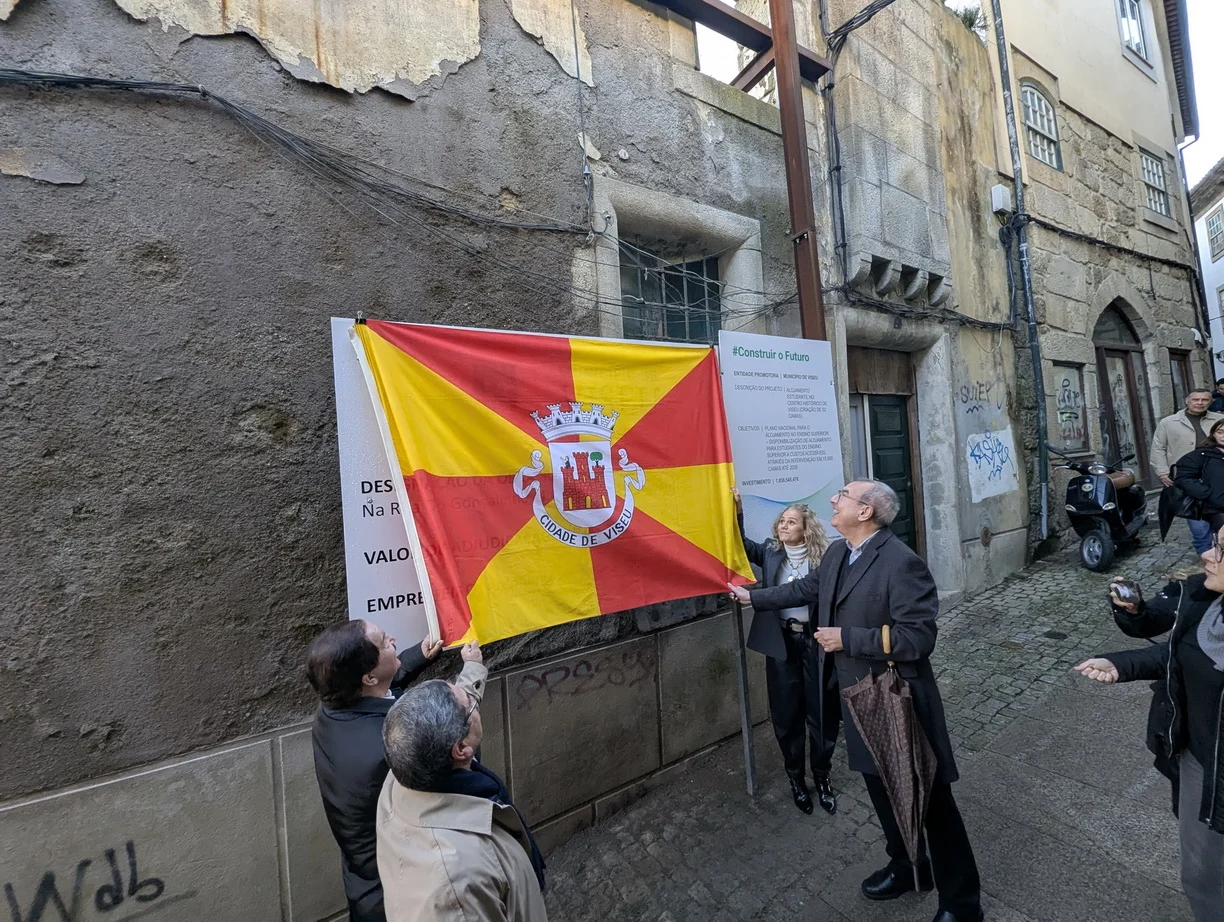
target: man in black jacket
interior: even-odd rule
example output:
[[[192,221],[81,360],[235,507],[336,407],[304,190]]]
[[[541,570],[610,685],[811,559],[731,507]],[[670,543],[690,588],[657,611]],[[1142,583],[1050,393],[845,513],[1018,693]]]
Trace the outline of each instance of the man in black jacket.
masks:
[[[916,716],[937,756],[938,768],[925,822],[925,838],[932,860],[919,863],[918,882],[923,891],[937,886],[940,908],[934,922],[982,922],[980,879],[969,840],[950,787],[958,777],[939,692],[929,659],[937,638],[938,591],[925,563],[887,528],[900,508],[894,490],[879,481],[854,481],[833,496],[832,525],[845,540],[831,544],[818,569],[802,579],[764,590],[733,589],[734,596],[758,609],[779,609],[817,601],[818,625],[814,638],[834,659],[836,676],[821,676],[826,688],[849,688],[870,673],[881,674],[890,659],[911,689]],[[861,773],[885,834],[889,864],[862,881],[862,893],[870,900],[891,900],[915,889],[915,877],[889,799],[870,754],[843,704],[843,723],[850,769]],[[884,653],[881,627],[890,627],[892,653]]]
[[[382,735],[385,716],[397,699],[441,650],[441,641],[425,641],[397,656],[395,639],[370,621],[354,620],[327,627],[311,645],[307,659],[307,677],[321,700],[312,728],[315,768],[327,820],[342,854],[342,873],[351,922],[386,922],[376,857],[376,818],[378,798],[388,771]],[[482,697],[487,674],[478,645],[469,643],[460,653],[465,665],[456,682],[478,701]]]

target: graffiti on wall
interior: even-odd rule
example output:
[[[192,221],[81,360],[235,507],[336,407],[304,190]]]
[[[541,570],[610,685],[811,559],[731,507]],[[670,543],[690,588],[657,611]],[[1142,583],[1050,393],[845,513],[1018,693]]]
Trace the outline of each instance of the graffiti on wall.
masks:
[[[1017,490],[1020,486],[1015,450],[1015,444],[1011,426],[1003,428],[970,435],[965,446],[972,500],[976,503],[986,498]]]
[[[57,878],[56,871],[46,870],[30,892],[22,893],[14,883],[6,882],[2,888],[9,922],[85,922],[89,920],[113,920],[120,922],[145,916],[170,904],[193,898],[197,894],[194,890],[166,896],[166,881],[158,877],[139,875],[135,841],[128,839],[121,852],[112,848],[104,850],[101,862],[90,858],[80,859],[70,878]]]

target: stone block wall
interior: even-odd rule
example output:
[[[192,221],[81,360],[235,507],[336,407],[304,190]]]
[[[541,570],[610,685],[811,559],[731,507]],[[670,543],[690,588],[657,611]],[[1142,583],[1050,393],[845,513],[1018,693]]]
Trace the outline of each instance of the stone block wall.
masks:
[[[46,795],[0,804],[0,884],[17,919],[49,921],[60,903],[74,922],[98,922],[148,911],[169,922],[240,921],[320,922],[344,910],[339,854],[326,823],[315,778],[309,725],[296,725],[185,758],[152,765]],[[726,612],[640,637],[531,663],[492,677],[482,707],[485,732],[481,758],[506,779],[516,803],[532,823],[546,851],[683,771],[690,758],[740,730],[733,618]],[[751,707],[756,722],[768,718],[762,656],[749,652]],[[760,753],[761,771],[776,763],[769,753]]]

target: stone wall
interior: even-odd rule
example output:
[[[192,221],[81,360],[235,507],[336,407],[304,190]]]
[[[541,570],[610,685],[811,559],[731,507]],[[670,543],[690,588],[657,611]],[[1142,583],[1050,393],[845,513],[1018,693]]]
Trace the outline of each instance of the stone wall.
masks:
[[[120,918],[144,910],[171,922],[242,920],[309,922],[332,918],[344,909],[339,853],[326,823],[314,773],[309,724],[292,726],[208,751],[0,806],[0,882],[18,919],[50,921],[57,895],[75,922]],[[580,829],[603,820],[640,795],[684,772],[695,755],[740,729],[733,619],[726,613],[618,644],[584,650],[499,673],[490,680],[481,710],[485,729],[482,760],[505,778],[516,803],[532,823],[545,853]],[[762,657],[749,653],[751,708],[759,721],[767,714]],[[777,760],[773,753],[759,753],[761,771],[770,771]]]

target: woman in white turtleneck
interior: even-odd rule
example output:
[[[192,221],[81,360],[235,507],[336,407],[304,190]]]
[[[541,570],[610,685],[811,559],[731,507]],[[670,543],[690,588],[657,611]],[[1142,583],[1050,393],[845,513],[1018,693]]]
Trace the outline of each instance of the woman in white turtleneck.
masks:
[[[779,743],[796,807],[806,814],[813,813],[813,801],[805,780],[805,752],[810,746],[810,765],[821,808],[830,814],[836,813],[836,799],[828,777],[842,713],[837,695],[819,688],[819,661],[824,654],[813,638],[813,611],[807,606],[755,613],[746,646],[766,656],[766,675],[772,722]],[[829,543],[821,522],[806,504],[794,504],[784,509],[772,525],[771,538],[762,543],[743,537],[747,558],[762,572],[760,586],[772,587],[804,577],[817,566]],[[737,508],[741,498],[736,490]]]

